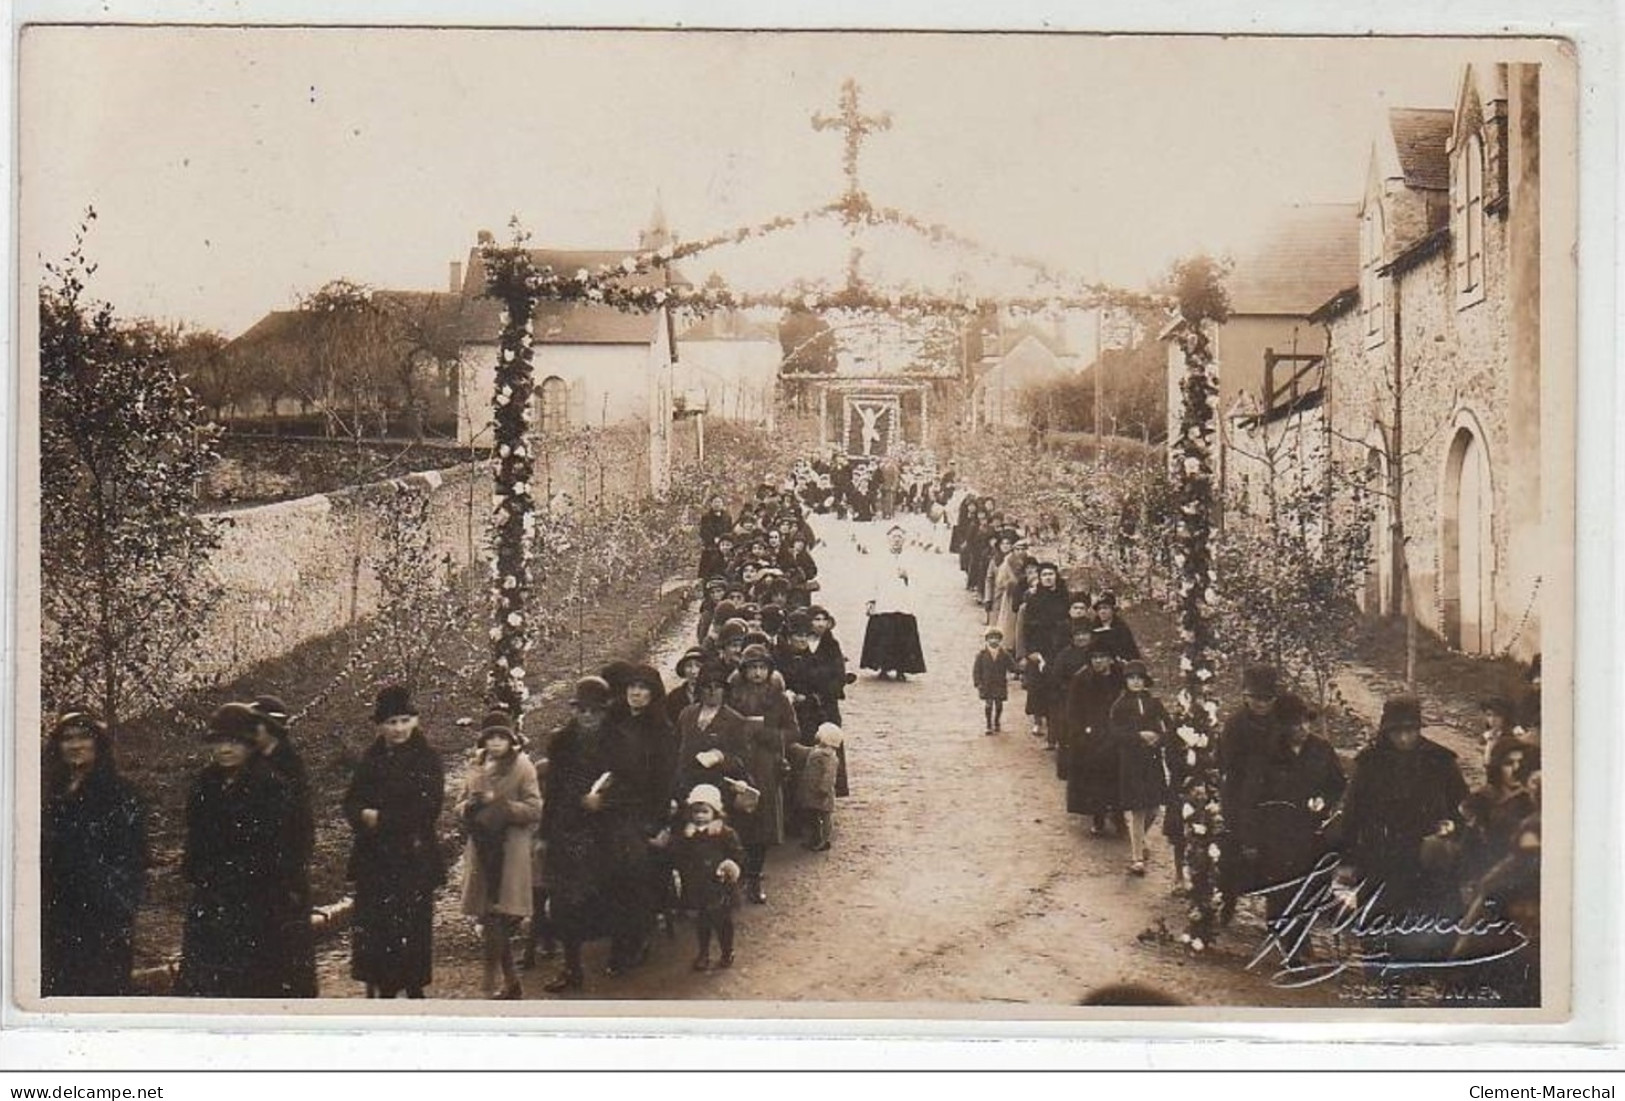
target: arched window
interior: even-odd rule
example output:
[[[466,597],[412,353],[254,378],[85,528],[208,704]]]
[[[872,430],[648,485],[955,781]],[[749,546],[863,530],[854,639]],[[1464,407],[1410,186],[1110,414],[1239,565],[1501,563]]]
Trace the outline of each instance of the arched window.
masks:
[[[1361,315],[1364,319],[1364,332],[1367,345],[1381,344],[1385,336],[1386,298],[1386,280],[1380,270],[1384,263],[1384,230],[1381,205],[1373,201],[1367,208],[1362,225]]]
[[[1484,299],[1484,149],[1480,137],[1474,133],[1465,141],[1456,167],[1453,206],[1455,226],[1454,254],[1459,305],[1468,305]]]
[[[569,421],[568,410],[569,383],[556,376],[551,376],[542,381],[540,388],[540,422],[541,432],[545,435],[555,435],[567,430]]]

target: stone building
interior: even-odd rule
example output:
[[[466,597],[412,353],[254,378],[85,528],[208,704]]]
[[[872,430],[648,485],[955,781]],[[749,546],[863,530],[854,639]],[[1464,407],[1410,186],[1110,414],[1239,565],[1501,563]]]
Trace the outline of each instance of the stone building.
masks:
[[[1375,138],[1356,218],[1359,249],[1357,276],[1309,311],[1308,320],[1324,333],[1324,354],[1280,375],[1262,392],[1261,409],[1233,423],[1239,445],[1254,451],[1277,447],[1310,462],[1330,453],[1341,471],[1366,479],[1377,507],[1372,529],[1374,562],[1359,596],[1369,612],[1391,614],[1404,610],[1406,576],[1420,623],[1463,652],[1529,657],[1540,650],[1540,587],[1553,548],[1542,546],[1541,451],[1539,67],[1522,63],[1464,68],[1453,108],[1392,109]]]

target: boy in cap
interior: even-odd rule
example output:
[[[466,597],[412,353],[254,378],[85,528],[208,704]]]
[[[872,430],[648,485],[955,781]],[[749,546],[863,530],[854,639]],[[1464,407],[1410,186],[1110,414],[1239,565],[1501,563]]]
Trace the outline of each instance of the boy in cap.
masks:
[[[991,735],[1001,730],[1003,706],[1008,697],[1008,681],[1017,672],[1012,654],[1003,646],[1004,633],[999,627],[989,627],[984,634],[984,647],[978,652],[973,665],[973,684],[984,703],[985,734]]]

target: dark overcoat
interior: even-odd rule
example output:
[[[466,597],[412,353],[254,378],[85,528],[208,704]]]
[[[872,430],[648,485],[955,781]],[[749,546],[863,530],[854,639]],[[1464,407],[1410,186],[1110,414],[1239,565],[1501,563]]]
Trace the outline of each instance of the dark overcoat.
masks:
[[[1255,871],[1261,886],[1287,883],[1308,873],[1323,853],[1322,827],[1342,796],[1346,783],[1343,768],[1334,748],[1320,736],[1311,734],[1295,751],[1283,736],[1274,749],[1260,755],[1239,805],[1227,811],[1227,822],[1240,824],[1245,835],[1254,839],[1259,854]]]
[[[1454,883],[1440,883],[1422,867],[1421,844],[1441,823],[1450,822],[1454,830],[1460,830],[1459,805],[1468,791],[1454,753],[1424,737],[1409,752],[1395,748],[1385,735],[1357,755],[1343,808],[1344,850],[1366,884],[1367,893],[1382,888],[1379,911],[1394,914],[1439,906],[1459,910]]]
[[[545,883],[554,926],[562,939],[580,941],[623,934],[637,926],[654,901],[648,897],[647,842],[643,819],[649,804],[641,753],[625,732],[607,720],[596,732],[586,733],[573,720],[550,738],[540,834],[546,844]],[[601,788],[602,804],[597,810],[587,810],[582,801],[606,773],[612,778]]]
[[[183,932],[182,958],[175,991],[184,996],[224,998],[266,998],[283,996],[279,955],[284,940],[277,924],[287,913],[284,832],[287,815],[287,789],[257,757],[232,775],[212,763],[201,772],[189,795],[185,815],[185,845],[181,873],[191,888]]]
[[[1068,812],[1096,816],[1114,812],[1121,808],[1118,779],[1120,771],[1116,744],[1112,736],[1110,721],[1112,706],[1123,692],[1123,680],[1116,666],[1102,674],[1088,668],[1074,676],[1068,685],[1065,727],[1066,731],[1067,776],[1066,803]]]
[[[1070,763],[1067,748],[1070,733],[1067,724],[1069,696],[1072,680],[1088,666],[1088,648],[1068,644],[1056,654],[1048,671],[1051,686],[1048,695],[1049,710],[1048,715],[1050,738],[1056,742],[1055,766],[1057,778],[1063,780],[1067,778]]]
[[[1164,806],[1170,799],[1170,779],[1164,754],[1173,732],[1172,724],[1162,703],[1147,692],[1125,691],[1112,708],[1110,720],[1112,736],[1118,747],[1119,769],[1119,803],[1124,810],[1142,810]],[[1156,732],[1157,740],[1148,744],[1139,734],[1147,730]]]
[[[352,933],[352,976],[361,982],[390,989],[419,988],[429,984],[432,974],[434,892],[446,881],[446,869],[436,827],[445,799],[444,762],[419,730],[401,746],[391,746],[380,736],[369,746],[352,777],[343,802],[344,813],[355,833],[346,873],[355,884],[355,906]],[[362,811],[370,808],[379,811],[377,826],[369,827],[362,823]]]
[[[284,858],[285,910],[277,919],[276,927],[282,942],[277,954],[281,961],[279,985],[283,996],[293,998],[315,998],[318,994],[315,961],[315,948],[310,919],[312,901],[309,874],[315,843],[315,828],[307,770],[303,760],[285,735],[279,738],[272,752],[264,757],[265,763],[286,789],[287,811],[280,848]]]
[[[786,749],[800,740],[794,710],[783,692],[770,683],[758,685],[748,683],[742,678],[729,686],[728,705],[746,720],[757,719],[761,722],[747,723],[749,743],[748,769],[761,796],[756,812],[734,822],[743,845],[778,845],[785,839],[784,802],[784,781],[788,778],[789,766]]]
[[[143,895],[146,861],[144,808],[134,792],[111,767],[96,767],[74,791],[64,787],[46,794],[41,810],[40,894],[41,904],[41,996],[124,996],[130,992],[135,914]]]

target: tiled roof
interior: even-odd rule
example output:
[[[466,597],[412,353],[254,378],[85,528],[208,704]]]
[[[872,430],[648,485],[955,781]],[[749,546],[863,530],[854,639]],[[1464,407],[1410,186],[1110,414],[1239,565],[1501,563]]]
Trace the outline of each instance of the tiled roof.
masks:
[[[538,344],[649,344],[654,334],[654,316],[641,313],[628,313],[603,305],[571,303],[544,302],[539,304],[533,324],[534,341]],[[501,304],[492,298],[468,298],[462,339],[465,344],[489,344],[498,342],[501,331]]]
[[[1454,126],[1454,111],[1446,109],[1392,108],[1389,113],[1389,123],[1406,185],[1418,189],[1447,191],[1449,187],[1449,164],[1446,147]]]
[[[1344,287],[1357,282],[1359,263],[1357,207],[1353,204],[1304,204],[1283,208],[1253,248],[1243,252],[1227,282],[1233,312],[1243,314],[1307,315]]]

